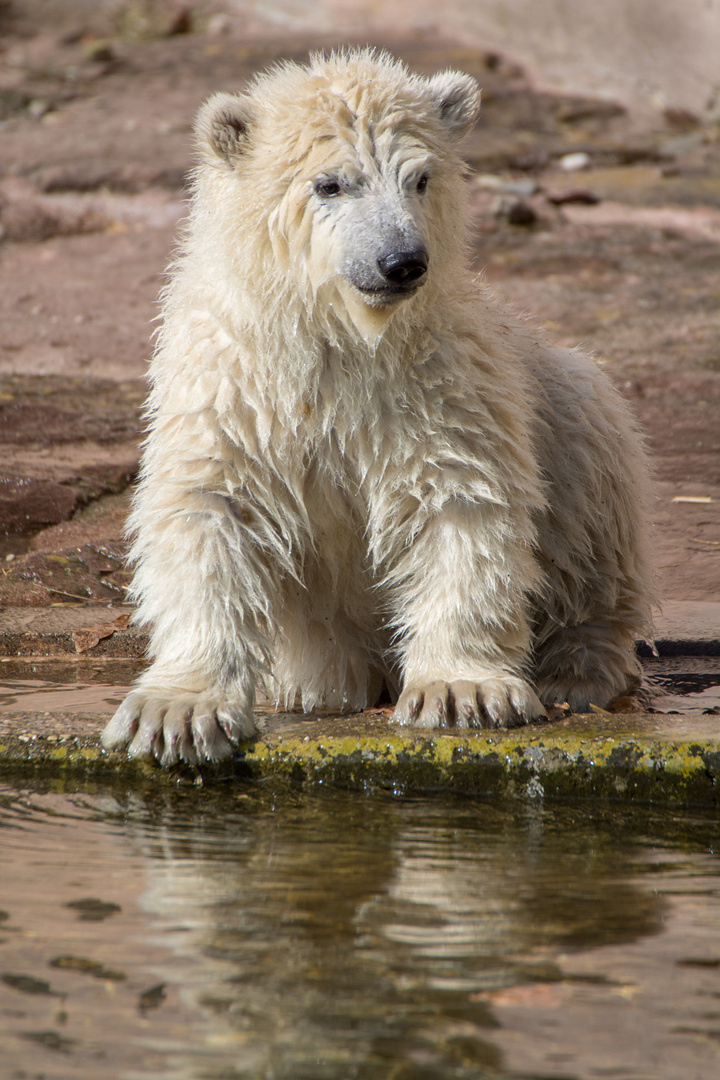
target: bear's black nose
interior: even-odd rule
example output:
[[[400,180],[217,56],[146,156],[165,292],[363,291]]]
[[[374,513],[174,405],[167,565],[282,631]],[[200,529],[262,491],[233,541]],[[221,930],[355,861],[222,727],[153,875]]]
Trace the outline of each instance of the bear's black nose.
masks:
[[[378,261],[378,266],[385,279],[396,286],[409,287],[415,283],[426,274],[429,261],[427,252],[422,249],[408,252],[393,252]]]

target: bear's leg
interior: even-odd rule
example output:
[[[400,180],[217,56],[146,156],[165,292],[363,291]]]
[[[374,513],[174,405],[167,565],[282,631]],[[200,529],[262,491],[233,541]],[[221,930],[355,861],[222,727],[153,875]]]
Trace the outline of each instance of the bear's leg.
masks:
[[[290,581],[278,613],[278,632],[274,643],[272,673],[265,681],[268,694],[276,703],[291,707],[299,695],[304,712],[311,712],[316,709],[339,712],[357,712],[378,701],[384,680],[391,686],[395,684],[385,664],[389,642],[378,628],[372,589],[367,585],[361,560],[348,560],[354,572],[347,575],[329,574],[316,560],[306,557],[304,568],[305,588]]]
[[[579,352],[568,354],[547,352],[535,372],[543,383],[536,396],[548,425],[547,435],[538,441],[538,453],[548,485],[547,503],[537,517],[538,560],[544,575],[534,619],[533,671],[542,700],[548,704],[567,702],[574,711],[586,711],[591,704],[604,708],[615,698],[639,687],[641,671],[635,652],[635,641],[652,637],[651,607],[657,602],[651,540],[647,531],[654,507],[645,452],[627,406],[600,369]]]
[[[635,653],[635,634],[619,617],[617,612],[609,612],[577,625],[557,628],[536,648],[535,671],[539,694],[544,704],[567,703],[573,712],[587,712],[591,705],[604,708],[621,695],[635,691],[641,686],[642,669]],[[640,618],[636,617],[630,625],[642,626]]]
[[[138,493],[134,518],[139,530],[133,554],[137,563],[133,591],[139,602],[139,623],[152,626],[150,649],[154,661],[103,731],[102,742],[107,749],[127,748],[130,756],[154,756],[165,765],[184,761],[217,760],[230,756],[236,743],[257,733],[253,713],[256,678],[268,667],[272,594],[277,588],[278,569],[249,534],[243,518],[226,499],[212,493],[184,492],[148,485]]]
[[[291,625],[284,618],[275,648],[272,678],[266,681],[268,693],[277,703],[291,706],[298,695],[305,713],[318,709],[336,712],[357,712],[376,702],[382,687],[382,674],[372,662],[371,654],[354,635],[351,628],[339,618],[331,622],[311,618],[302,624]]]
[[[538,578],[531,546],[509,526],[505,507],[449,500],[440,514],[425,525],[401,557],[390,577],[397,600],[404,685],[392,719],[401,724],[425,727],[513,727],[545,718],[545,710],[523,673],[531,642],[526,597]]]

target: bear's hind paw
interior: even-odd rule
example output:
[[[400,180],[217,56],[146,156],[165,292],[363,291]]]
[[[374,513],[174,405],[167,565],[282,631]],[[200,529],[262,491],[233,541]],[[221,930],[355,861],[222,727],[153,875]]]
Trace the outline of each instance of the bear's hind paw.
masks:
[[[164,767],[183,761],[193,764],[203,761],[218,761],[231,756],[237,743],[256,734],[257,730],[252,714],[242,703],[210,695],[185,694],[168,691],[138,689],[128,695],[102,733],[101,740],[104,747],[109,750],[128,748],[130,758],[154,756]]]
[[[545,710],[530,686],[520,678],[505,676],[484,678],[476,682],[460,680],[453,682],[434,682],[427,685],[411,685],[402,691],[392,719],[399,724],[427,728],[449,727],[464,728],[492,728],[521,726],[531,722],[547,719]]]

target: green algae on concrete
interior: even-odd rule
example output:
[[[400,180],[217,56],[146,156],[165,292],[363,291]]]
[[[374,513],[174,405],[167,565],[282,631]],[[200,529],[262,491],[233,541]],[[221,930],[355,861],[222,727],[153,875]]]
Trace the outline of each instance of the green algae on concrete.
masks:
[[[715,717],[658,717],[614,716],[606,723],[594,716],[573,717],[561,723],[501,732],[471,732],[462,734],[398,732],[380,715],[296,721],[287,716],[273,717],[262,737],[241,746],[229,762],[164,770],[150,760],[130,760],[123,754],[104,752],[95,733],[61,738],[41,734],[6,735],[0,745],[0,778],[11,780],[58,777],[95,782],[149,782],[157,786],[187,781],[198,783],[261,781],[276,779],[309,786],[330,785],[364,791],[378,789],[398,793],[452,792],[475,796],[533,799],[582,798],[643,801],[661,804],[720,806],[720,724]]]
[[[592,737],[526,728],[518,733],[461,736],[324,738],[320,741],[299,738],[262,740],[247,747],[245,760],[254,776],[279,775],[305,783],[326,783],[356,788],[371,786],[398,791],[444,790],[475,795],[500,795],[527,798],[587,797],[714,805],[720,805],[720,746],[717,739],[687,741],[602,734]]]
[[[69,736],[60,742],[53,736],[36,735],[6,736],[0,744],[0,781],[12,782],[58,780],[96,784],[109,787],[118,783],[133,784],[150,778],[155,786],[170,782],[177,783],[177,775],[159,769],[156,764],[148,760],[131,760],[120,754],[108,755],[95,736]]]

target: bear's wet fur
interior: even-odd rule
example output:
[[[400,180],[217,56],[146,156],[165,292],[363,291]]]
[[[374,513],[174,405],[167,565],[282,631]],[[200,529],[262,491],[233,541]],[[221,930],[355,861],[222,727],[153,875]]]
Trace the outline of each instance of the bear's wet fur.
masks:
[[[454,71],[421,78],[384,53],[351,50],[273,69],[240,95],[217,94],[202,107],[196,125],[198,157],[190,211],[164,300],[147,409],[149,431],[131,520],[137,621],[151,629],[151,665],[103,733],[104,745],[170,762],[221,758],[256,731],[253,708],[257,688],[288,707],[356,711],[374,703],[384,686],[397,697],[394,720],[423,727],[514,726],[542,718],[546,704],[565,701],[576,711],[607,704],[638,682],[635,640],[650,635],[654,589],[649,559],[647,465],[641,439],[622,398],[595,362],[580,352],[557,348],[497,300],[469,269],[467,195],[460,141],[476,120],[480,94],[474,79]]]

